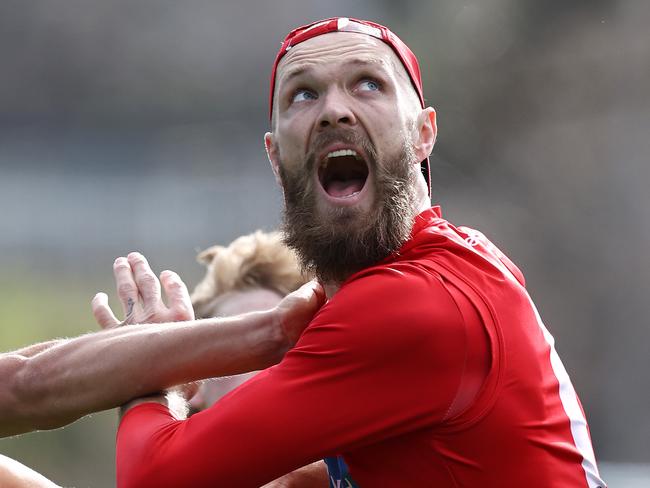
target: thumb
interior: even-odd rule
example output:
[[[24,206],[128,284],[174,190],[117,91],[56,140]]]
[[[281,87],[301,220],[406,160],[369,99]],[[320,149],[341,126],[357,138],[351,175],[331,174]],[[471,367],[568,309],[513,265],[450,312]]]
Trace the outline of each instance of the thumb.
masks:
[[[92,312],[96,320],[102,329],[108,329],[116,327],[120,325],[120,321],[114,315],[108,304],[108,298],[106,294],[100,292],[95,295],[91,302]]]
[[[311,302],[311,304],[317,309],[321,307],[325,303],[326,299],[326,294],[324,289],[321,283],[315,279],[306,283],[299,288],[295,293],[300,297]]]

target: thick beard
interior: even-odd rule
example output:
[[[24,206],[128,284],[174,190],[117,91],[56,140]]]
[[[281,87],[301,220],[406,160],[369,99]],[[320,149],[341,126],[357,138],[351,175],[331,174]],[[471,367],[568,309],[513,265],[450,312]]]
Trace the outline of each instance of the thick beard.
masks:
[[[359,141],[358,136],[342,137],[337,140],[352,140],[363,147],[368,157],[368,163],[374,167],[374,180],[366,183],[375,185],[375,200],[370,210],[365,212],[355,208],[342,208],[320,211],[317,205],[313,174],[316,162],[313,156],[308,157],[304,170],[290,173],[280,163],[280,176],[284,187],[285,203],[282,228],[285,243],[296,251],[304,269],[314,273],[322,283],[341,283],[354,273],[379,262],[398,250],[408,240],[417,210],[415,186],[418,175],[418,168],[412,148],[405,144],[396,158],[385,161],[378,161],[374,150],[366,140]]]

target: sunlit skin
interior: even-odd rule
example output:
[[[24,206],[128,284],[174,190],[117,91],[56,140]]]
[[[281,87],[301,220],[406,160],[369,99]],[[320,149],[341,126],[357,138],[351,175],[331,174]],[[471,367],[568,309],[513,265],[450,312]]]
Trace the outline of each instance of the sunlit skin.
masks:
[[[405,141],[411,142],[417,159],[413,164],[418,164],[430,154],[436,137],[435,112],[431,107],[422,109],[403,67],[392,49],[381,41],[369,36],[355,33],[337,32],[316,37],[295,46],[284,56],[277,69],[277,90],[274,102],[274,132],[265,134],[265,143],[269,159],[277,178],[281,163],[287,171],[300,171],[304,166],[308,155],[314,148],[313,141],[322,132],[340,128],[352,130],[368,139],[374,146],[380,159],[397,157]],[[340,206],[352,206],[362,212],[369,212],[375,199],[372,177],[374,169],[370,166],[368,179],[362,190],[351,198],[334,198],[322,188],[316,169],[311,176],[317,192],[317,207],[322,211]],[[421,177],[417,182],[418,210],[424,210],[430,206],[426,183]],[[331,151],[348,147],[335,142],[316,152],[319,158]]]
[[[0,455],[0,486],[3,488],[60,488],[60,487],[33,470],[13,459]]]

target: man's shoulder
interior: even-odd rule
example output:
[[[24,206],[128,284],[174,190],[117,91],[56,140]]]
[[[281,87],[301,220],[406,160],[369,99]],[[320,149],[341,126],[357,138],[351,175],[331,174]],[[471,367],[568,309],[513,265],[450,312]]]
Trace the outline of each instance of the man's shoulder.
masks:
[[[396,296],[407,293],[421,291],[431,291],[432,285],[441,279],[439,273],[421,259],[401,259],[372,266],[360,271],[348,279],[341,287],[340,291],[344,291],[348,294],[357,295],[373,294],[379,291]]]
[[[375,325],[380,322],[392,323],[397,322],[414,324],[418,323],[429,324],[438,320],[449,320],[449,317],[457,315],[457,308],[448,290],[444,279],[436,270],[417,260],[402,260],[370,267],[356,274],[347,281],[343,285],[326,306],[333,312],[355,317],[355,323],[370,321]]]
[[[426,263],[444,275],[462,275],[467,279],[487,274],[500,276],[504,274],[509,278],[514,277],[518,283],[525,287],[525,280],[522,272],[482,231],[466,226],[456,226],[448,221],[441,218],[433,218],[420,225],[417,232],[404,247],[403,251],[406,258]]]
[[[340,354],[344,351],[356,360],[381,361],[385,358],[408,353],[420,357],[430,357],[440,344],[457,344],[464,335],[464,320],[455,296],[447,288],[449,284],[439,275],[415,262],[401,261],[397,263],[371,267],[346,282],[336,294],[319,311],[301,339],[299,347],[331,352]]]

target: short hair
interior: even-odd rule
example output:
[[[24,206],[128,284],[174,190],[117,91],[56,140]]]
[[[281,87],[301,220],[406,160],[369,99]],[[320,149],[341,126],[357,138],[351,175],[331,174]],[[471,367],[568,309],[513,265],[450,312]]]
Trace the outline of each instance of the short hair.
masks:
[[[213,246],[197,254],[197,261],[207,266],[206,274],[192,292],[191,299],[197,317],[208,317],[214,314],[214,303],[217,298],[232,291],[243,291],[259,288],[267,289],[284,296],[297,289],[303,284],[312,279],[311,275],[302,270],[296,254],[284,244],[280,232],[263,232],[258,230],[254,233],[242,236],[236,239],[226,247],[218,245]]]

